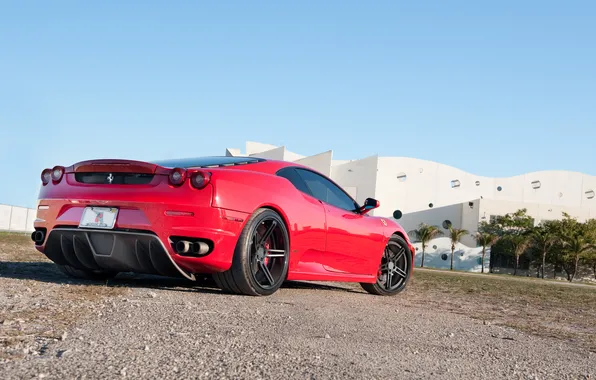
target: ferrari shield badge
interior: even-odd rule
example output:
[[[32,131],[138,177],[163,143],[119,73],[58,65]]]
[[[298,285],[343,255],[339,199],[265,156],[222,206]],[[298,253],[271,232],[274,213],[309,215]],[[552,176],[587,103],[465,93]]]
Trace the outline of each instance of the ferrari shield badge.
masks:
[[[385,226],[387,226],[387,223],[385,219],[381,219],[382,224]]]

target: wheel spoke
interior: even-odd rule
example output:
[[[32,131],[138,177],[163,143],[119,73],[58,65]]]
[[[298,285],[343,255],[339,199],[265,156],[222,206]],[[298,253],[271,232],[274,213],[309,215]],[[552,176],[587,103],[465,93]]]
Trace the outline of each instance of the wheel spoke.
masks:
[[[265,242],[271,235],[277,226],[277,223],[274,219],[271,223],[271,224],[264,234],[262,236],[257,245],[257,247],[262,246]]]
[[[402,269],[398,267],[396,267],[395,270],[396,273],[400,275],[400,277],[405,278],[407,277],[407,273]]]
[[[270,285],[272,285],[274,284],[274,280],[270,272],[268,267],[261,261],[259,261],[259,265],[265,276]]]
[[[391,288],[392,272],[393,271],[389,271],[387,272],[386,289],[390,290],[389,289]]]
[[[396,262],[400,259],[401,259],[402,255],[403,257],[405,253],[405,249],[404,248],[400,248],[402,249],[396,254],[396,258],[392,261]]]

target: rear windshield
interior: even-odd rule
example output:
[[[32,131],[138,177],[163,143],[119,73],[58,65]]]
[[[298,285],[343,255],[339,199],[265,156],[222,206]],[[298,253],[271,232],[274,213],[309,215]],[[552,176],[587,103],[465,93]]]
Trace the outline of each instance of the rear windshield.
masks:
[[[252,157],[240,157],[218,156],[205,156],[207,157],[188,158],[153,161],[152,163],[161,166],[171,168],[177,167],[184,168],[199,168],[216,167],[240,165],[265,161],[264,159]]]

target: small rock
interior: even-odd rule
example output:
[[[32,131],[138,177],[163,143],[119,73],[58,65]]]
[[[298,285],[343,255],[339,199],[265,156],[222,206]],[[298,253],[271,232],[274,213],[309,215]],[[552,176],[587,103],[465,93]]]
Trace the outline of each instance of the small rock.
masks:
[[[70,354],[72,352],[69,350],[60,350],[59,352],[58,350],[57,357],[60,358],[61,358],[66,356]]]
[[[64,331],[60,338],[60,340],[64,341],[67,337],[68,335],[68,334],[65,330],[65,333]]]
[[[450,337],[454,337],[455,334],[454,333],[450,333],[449,336]]]
[[[483,320],[483,324],[486,325],[490,325],[491,323],[490,322],[485,320],[484,322]]]
[[[146,345],[144,348],[145,351],[149,351],[149,346]]]
[[[148,296],[152,298],[156,298],[157,296],[158,295],[154,292],[150,292],[149,291]]]
[[[328,334],[325,334],[325,339],[329,339],[332,337]]]

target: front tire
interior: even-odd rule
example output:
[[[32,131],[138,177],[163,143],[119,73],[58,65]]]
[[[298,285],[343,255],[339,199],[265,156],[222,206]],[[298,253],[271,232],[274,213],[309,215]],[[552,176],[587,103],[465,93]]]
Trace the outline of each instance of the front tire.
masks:
[[[410,279],[413,267],[413,260],[411,251],[407,243],[404,238],[398,235],[394,235],[390,239],[386,247],[379,267],[377,279],[376,283],[361,283],[362,288],[369,293],[374,295],[389,296],[393,296],[402,292],[406,287]]]
[[[117,272],[94,271],[90,271],[78,269],[73,267],[69,265],[64,265],[56,264],[61,272],[72,278],[90,280],[98,281],[102,281],[107,279],[112,278],[117,275]]]
[[[213,274],[213,278],[219,287],[226,292],[254,296],[263,296],[270,295],[277,291],[285,280],[287,275],[289,262],[289,235],[283,219],[278,213],[270,209],[262,208],[253,213],[247,222],[238,240],[235,250],[231,267],[226,271]]]

